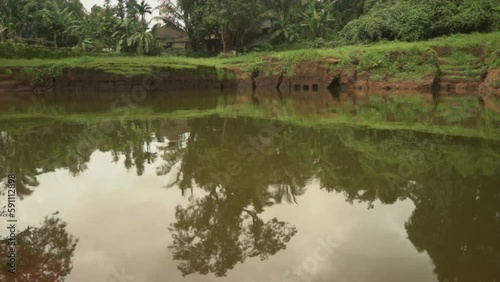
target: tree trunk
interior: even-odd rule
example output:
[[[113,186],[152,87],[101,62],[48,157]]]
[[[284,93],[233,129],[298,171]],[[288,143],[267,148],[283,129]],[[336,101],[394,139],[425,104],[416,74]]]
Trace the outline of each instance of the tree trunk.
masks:
[[[223,53],[226,53],[230,51],[231,46],[231,35],[229,29],[225,26],[221,26],[221,33],[223,48]]]

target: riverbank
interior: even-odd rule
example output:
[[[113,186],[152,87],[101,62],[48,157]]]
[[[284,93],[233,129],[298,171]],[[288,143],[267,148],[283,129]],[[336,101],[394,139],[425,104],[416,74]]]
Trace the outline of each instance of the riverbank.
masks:
[[[498,49],[500,45],[500,32],[485,34],[459,35],[422,42],[407,43],[397,42],[349,46],[327,49],[308,49],[279,52],[264,52],[226,57],[208,58],[166,57],[87,57],[53,60],[34,59],[30,60],[0,60],[0,92],[64,90],[117,91],[132,91],[139,89],[145,89],[149,91],[187,90],[213,88],[229,88],[256,89],[276,88],[287,92],[297,90],[314,91],[339,88],[358,89],[369,91],[416,90],[427,92],[436,91],[449,92],[464,95],[480,94],[484,96],[495,95],[500,97],[500,57]]]

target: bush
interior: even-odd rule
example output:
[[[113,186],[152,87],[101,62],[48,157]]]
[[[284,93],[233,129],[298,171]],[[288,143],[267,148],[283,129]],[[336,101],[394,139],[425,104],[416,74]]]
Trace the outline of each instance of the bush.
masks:
[[[27,75],[31,77],[31,83],[33,87],[40,88],[52,86],[57,78],[63,74],[64,65],[58,64],[51,64],[49,65],[45,65],[34,67],[28,67],[23,69],[23,72]]]
[[[451,19],[452,26],[453,32],[468,33],[478,31],[483,32],[487,31],[491,31],[497,25],[500,20],[500,15],[498,10],[495,11],[495,7],[492,1],[488,0],[467,0],[457,14]]]
[[[499,27],[500,19],[499,7],[494,0],[463,0],[458,2],[449,0],[403,0],[396,3],[383,1],[373,6],[367,14],[348,23],[341,32],[341,36],[349,43],[368,42],[375,42],[384,39],[391,40],[414,41],[423,40],[435,37],[457,33],[487,32]]]
[[[375,42],[385,38],[389,37],[389,32],[385,22],[381,19],[370,15],[366,15],[359,18],[348,23],[341,32],[341,36],[349,43],[368,42]]]
[[[10,42],[2,42],[0,45],[0,58],[9,59],[56,59],[72,57],[77,57],[85,55],[93,55],[92,52],[88,52],[78,48],[55,48],[47,47],[36,45],[30,45],[18,43]]]
[[[401,3],[384,10],[385,11],[380,16],[381,19],[385,18],[386,26],[389,31],[390,35],[388,39],[392,40],[415,41],[421,40],[429,37],[428,32],[431,26],[431,19],[429,14],[423,5],[416,5]]]

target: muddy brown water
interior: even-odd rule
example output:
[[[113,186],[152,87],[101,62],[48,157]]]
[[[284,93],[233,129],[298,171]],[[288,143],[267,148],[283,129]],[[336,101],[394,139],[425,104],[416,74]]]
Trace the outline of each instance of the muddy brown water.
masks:
[[[284,94],[270,91],[265,93],[151,93],[137,101],[125,94],[74,94],[68,93],[0,96],[0,173],[2,181],[1,207],[7,203],[7,174],[16,174],[16,187],[17,249],[16,276],[6,273],[6,240],[1,243],[2,281],[118,281],[122,282],[199,281],[285,282],[322,281],[500,281],[500,151],[498,114],[486,112],[472,97],[443,97],[414,93],[393,98],[384,94],[299,92]],[[405,129],[403,125],[439,126],[430,132]],[[1,237],[8,237],[7,218],[2,217]],[[466,137],[472,131],[488,134]],[[352,124],[349,119],[362,121],[362,126]],[[346,120],[340,123],[328,123],[332,119]]]

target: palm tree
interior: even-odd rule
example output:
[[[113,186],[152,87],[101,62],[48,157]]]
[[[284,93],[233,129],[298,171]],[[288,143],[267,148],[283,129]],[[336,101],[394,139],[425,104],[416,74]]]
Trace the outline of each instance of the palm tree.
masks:
[[[142,28],[141,32],[145,33],[147,25],[145,17],[146,17],[146,14],[151,14],[152,12],[152,7],[143,0],[142,0],[140,4],[138,4],[137,9],[139,14],[141,18],[141,24]]]
[[[158,20],[162,21],[167,25],[175,27],[183,30],[188,31],[187,27],[189,20],[189,16],[188,12],[183,9],[181,5],[182,1],[176,4],[169,0],[166,0],[154,9],[159,11],[160,15],[153,18],[154,20]]]
[[[157,46],[156,41],[152,32],[148,32],[148,23],[146,20],[146,15],[152,13],[152,7],[143,0],[141,3],[136,6],[138,13],[140,16],[140,26],[139,30],[135,30],[135,32],[131,33],[131,27],[133,27],[133,20],[123,22],[124,26],[121,27],[122,32],[126,30],[126,33],[118,34],[115,33],[117,37],[122,37],[119,41],[119,46],[123,46],[125,42],[128,47],[134,47],[137,53],[141,55],[147,54],[151,54],[155,52]],[[123,40],[126,38],[126,41]],[[119,47],[120,49],[123,47]]]

